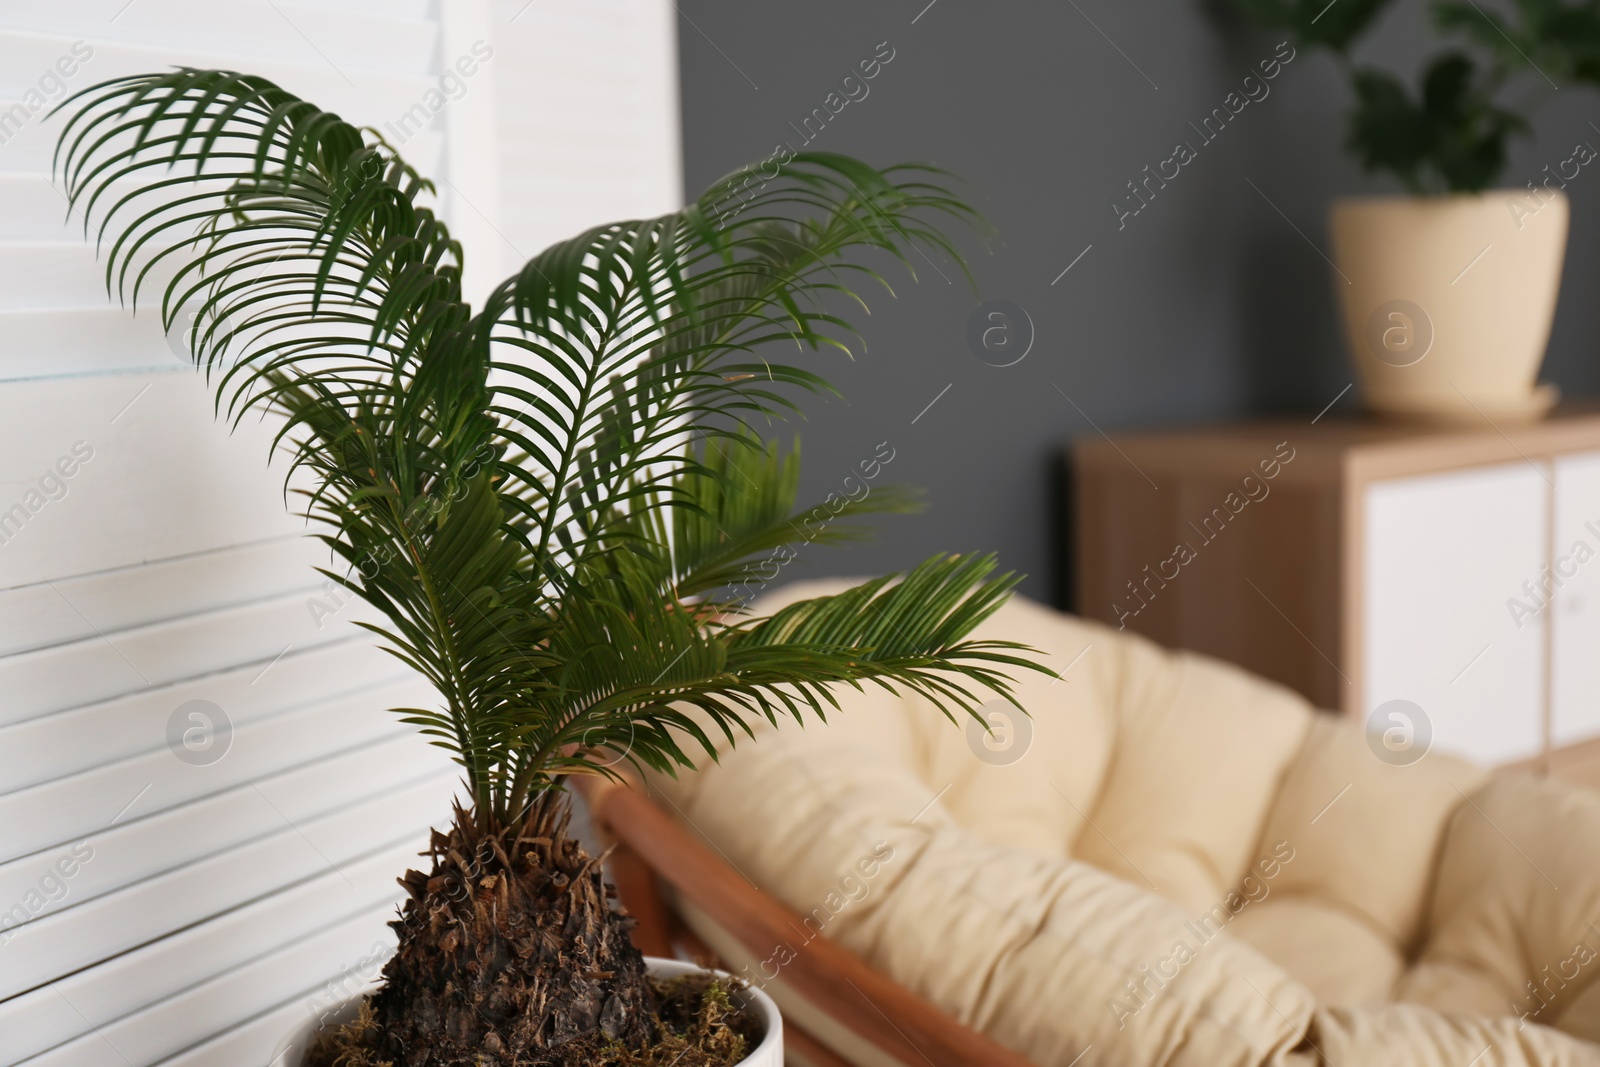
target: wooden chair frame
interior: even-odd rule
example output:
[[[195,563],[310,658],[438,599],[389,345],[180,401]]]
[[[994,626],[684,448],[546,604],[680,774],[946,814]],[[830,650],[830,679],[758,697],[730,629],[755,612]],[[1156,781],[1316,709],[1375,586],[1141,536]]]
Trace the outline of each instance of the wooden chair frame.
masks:
[[[638,922],[633,942],[648,955],[672,957],[680,947],[692,958],[718,966],[723,963],[673,913],[662,892],[663,883],[710,916],[757,959],[765,960],[798,940],[804,943],[780,969],[784,985],[843,1027],[903,1063],[939,1067],[1033,1067],[1031,1062],[952,1018],[824,937],[812,938],[804,929],[802,917],[745,879],[707,845],[661,810],[638,788],[588,778],[580,784],[596,829],[613,849],[609,859],[621,903]],[[817,1067],[849,1067],[848,1063],[786,1017],[784,1024],[786,1047]]]

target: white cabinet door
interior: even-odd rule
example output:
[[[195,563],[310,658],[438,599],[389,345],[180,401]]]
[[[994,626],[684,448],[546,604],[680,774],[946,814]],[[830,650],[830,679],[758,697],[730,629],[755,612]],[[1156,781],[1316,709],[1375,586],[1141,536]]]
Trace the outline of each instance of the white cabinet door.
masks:
[[[1553,588],[1553,598],[1544,593],[1545,578],[1534,582],[1536,592],[1551,602],[1552,656],[1552,736],[1556,747],[1600,736],[1600,451],[1558,458],[1555,465],[1556,495],[1554,557],[1548,583]]]
[[[1550,485],[1548,466],[1519,462],[1501,466],[1373,483],[1366,492],[1363,634],[1363,710],[1380,733],[1390,722],[1373,723],[1372,714],[1389,700],[1411,701],[1426,716],[1433,747],[1492,765],[1535,755],[1541,748],[1545,628],[1543,618],[1515,618],[1508,603],[1527,581],[1538,582],[1546,557]]]

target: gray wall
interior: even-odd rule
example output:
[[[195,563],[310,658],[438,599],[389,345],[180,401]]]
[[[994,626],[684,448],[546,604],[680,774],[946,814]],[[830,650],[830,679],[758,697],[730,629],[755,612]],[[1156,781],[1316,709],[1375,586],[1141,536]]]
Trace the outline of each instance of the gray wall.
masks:
[[[949,265],[918,260],[920,285],[896,276],[897,299],[874,299],[861,358],[819,357],[817,366],[843,390],[845,401],[811,402],[805,427],[806,496],[824,496],[887,439],[896,456],[882,477],[926,488],[926,513],[880,519],[878,539],[866,546],[804,551],[792,574],[859,573],[906,566],[935,551],[998,550],[1005,565],[1028,573],[1026,592],[1058,601],[1062,552],[1055,469],[1064,442],[1100,430],[1216,421],[1265,412],[1321,410],[1352,381],[1335,317],[1324,212],[1333,195],[1393,190],[1391,182],[1363,175],[1341,149],[1349,89],[1328,57],[1302,51],[1211,144],[1190,129],[1274,51],[1282,35],[1264,36],[1205,0],[976,4],[968,0],[905,0],[867,5],[836,0],[679,0],[686,176],[690,191],[786,142],[801,148],[795,126],[885,40],[895,50],[862,99],[847,105],[806,148],[852,153],[880,166],[908,159],[934,161],[969,181],[1001,236],[989,254],[975,248],[976,297]],[[1587,168],[1569,187],[1574,221],[1561,300],[1545,372],[1569,397],[1600,393],[1592,287],[1600,276],[1600,171]],[[1518,141],[1505,184],[1521,185],[1585,140],[1600,146],[1600,96],[1578,87],[1554,92],[1535,76],[1519,87],[1538,103],[1535,138]],[[1027,309],[1037,337],[1027,359],[997,368],[977,358],[966,343],[967,319],[983,299],[1006,299]],[[1373,33],[1362,57],[1410,72],[1435,45],[1421,4],[1407,0]],[[1179,140],[1195,145],[1198,157],[1120,229],[1111,204],[1144,167],[1168,158]],[[1051,281],[1089,245],[1093,247],[1060,281]],[[1353,391],[1335,410],[1355,411]]]

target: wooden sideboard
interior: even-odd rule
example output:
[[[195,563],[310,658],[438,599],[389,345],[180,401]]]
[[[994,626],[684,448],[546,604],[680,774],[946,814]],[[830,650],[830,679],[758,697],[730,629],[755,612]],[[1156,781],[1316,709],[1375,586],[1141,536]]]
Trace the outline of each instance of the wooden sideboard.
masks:
[[[1072,444],[1074,589],[1078,613],[1147,635],[1163,644],[1217,655],[1298,690],[1319,705],[1366,718],[1389,700],[1409,700],[1425,712],[1435,747],[1492,764],[1538,762],[1555,769],[1600,760],[1600,408],[1562,409],[1539,423],[1440,427],[1307,418],[1168,432],[1082,437]]]

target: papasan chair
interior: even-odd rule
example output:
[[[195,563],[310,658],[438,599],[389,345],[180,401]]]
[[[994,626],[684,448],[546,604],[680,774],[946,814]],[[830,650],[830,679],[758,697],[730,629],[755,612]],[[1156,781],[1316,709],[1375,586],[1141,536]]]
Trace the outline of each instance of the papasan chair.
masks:
[[[696,773],[642,783],[664,820],[633,840],[668,868],[666,901],[692,941],[773,993],[805,1043],[789,1061],[870,1066],[1003,1062],[1051,1067],[1600,1065],[1600,794],[1558,781],[1487,771],[1436,751],[1405,767],[1378,758],[1358,722],[1317,710],[1296,694],[1225,664],[1015,599],[984,625],[979,634],[1029,643],[1061,677],[1022,676],[1017,696],[1030,715],[996,719],[994,732],[951,722],[920,700],[873,689],[845,691],[828,724],[765,726]],[[634,910],[654,908],[636,889],[656,876],[626,850],[617,878]],[[837,581],[795,584],[763,598],[758,611],[845,587]],[[723,897],[681,892],[701,884],[695,861],[736,873]],[[900,999],[948,1017],[953,1038],[907,1022]],[[624,821],[600,789],[593,798],[601,828]],[[668,817],[690,845],[661,845]],[[838,970],[835,997],[812,954]],[[877,1011],[888,1039],[862,1040]]]

